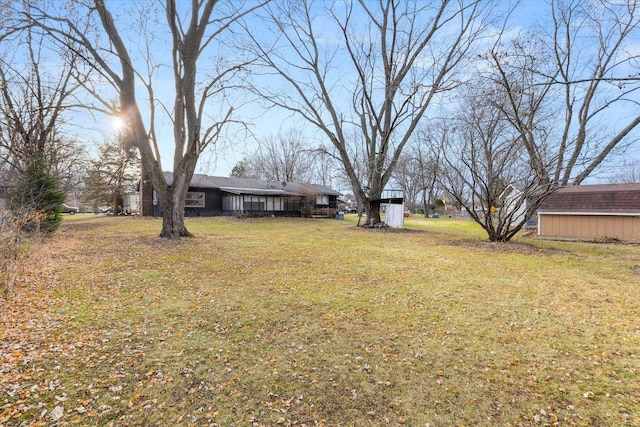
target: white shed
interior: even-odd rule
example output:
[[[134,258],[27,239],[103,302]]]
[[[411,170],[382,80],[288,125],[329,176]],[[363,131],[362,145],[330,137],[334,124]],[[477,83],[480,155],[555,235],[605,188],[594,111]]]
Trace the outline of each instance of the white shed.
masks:
[[[390,227],[400,229],[404,229],[404,203],[403,199],[391,199],[386,206],[386,212],[385,223]]]

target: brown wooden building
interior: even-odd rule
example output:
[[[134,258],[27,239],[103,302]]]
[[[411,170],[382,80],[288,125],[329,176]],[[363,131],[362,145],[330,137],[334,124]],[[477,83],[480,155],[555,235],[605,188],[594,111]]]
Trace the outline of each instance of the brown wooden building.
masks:
[[[554,193],[545,200],[538,210],[538,235],[542,237],[587,240],[607,240],[612,239],[629,242],[640,242],[640,183],[626,184],[578,185],[565,187]]]

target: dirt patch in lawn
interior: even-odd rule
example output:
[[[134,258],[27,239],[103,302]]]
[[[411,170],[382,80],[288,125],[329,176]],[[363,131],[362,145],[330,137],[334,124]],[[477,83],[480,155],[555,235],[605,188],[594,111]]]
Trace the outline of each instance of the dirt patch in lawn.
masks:
[[[449,245],[478,250],[486,252],[507,253],[530,254],[562,254],[567,252],[557,249],[540,248],[528,243],[514,242],[493,242],[473,240],[455,240],[449,242]]]

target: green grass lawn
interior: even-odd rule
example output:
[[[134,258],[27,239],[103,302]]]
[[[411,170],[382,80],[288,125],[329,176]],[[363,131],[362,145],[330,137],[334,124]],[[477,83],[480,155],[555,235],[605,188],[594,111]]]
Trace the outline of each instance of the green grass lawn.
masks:
[[[0,337],[0,425],[84,425],[355,426],[378,425],[438,426],[521,426],[540,425],[620,426],[640,424],[640,246],[540,241],[522,237],[512,244],[489,244],[480,228],[470,222],[447,219],[410,218],[401,232],[368,231],[354,227],[357,217],[348,214],[344,220],[189,218],[186,227],[198,237],[175,242],[159,239],[160,220],[78,215],[65,218],[60,231],[49,242],[33,247],[25,265],[23,280],[3,303]]]

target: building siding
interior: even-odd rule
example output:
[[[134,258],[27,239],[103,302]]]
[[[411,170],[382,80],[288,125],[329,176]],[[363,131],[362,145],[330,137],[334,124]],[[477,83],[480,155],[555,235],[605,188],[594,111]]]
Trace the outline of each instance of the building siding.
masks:
[[[640,216],[624,215],[588,215],[558,214],[541,214],[539,222],[539,236],[544,237],[571,238],[586,240],[601,240],[614,239],[622,241],[635,242],[640,242]]]
[[[618,184],[573,185],[562,188],[549,196],[541,205],[538,210],[538,233],[541,237],[556,238],[572,238],[584,240],[599,240],[614,239],[630,242],[640,242],[640,183]]]

